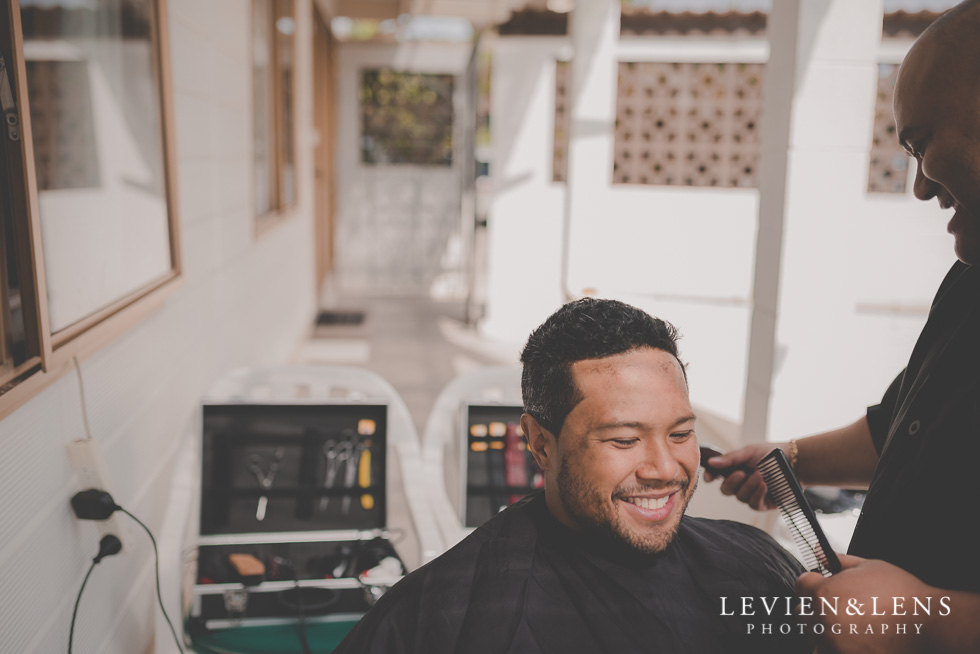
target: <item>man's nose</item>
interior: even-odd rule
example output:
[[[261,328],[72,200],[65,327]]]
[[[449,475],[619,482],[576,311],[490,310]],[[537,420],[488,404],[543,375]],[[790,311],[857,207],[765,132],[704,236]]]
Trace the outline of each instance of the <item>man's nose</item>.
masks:
[[[643,458],[636,469],[637,478],[641,481],[667,483],[681,479],[683,476],[681,467],[671,446],[665,440],[657,438],[651,440],[644,446],[642,454]]]
[[[913,187],[913,192],[916,198],[923,201],[928,200],[936,196],[939,189],[939,185],[924,174],[922,170],[922,164],[920,160],[916,165],[916,169]]]

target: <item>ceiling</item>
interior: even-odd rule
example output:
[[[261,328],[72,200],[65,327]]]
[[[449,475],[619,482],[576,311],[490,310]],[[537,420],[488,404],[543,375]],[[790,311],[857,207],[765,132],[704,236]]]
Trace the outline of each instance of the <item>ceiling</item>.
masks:
[[[470,21],[476,30],[506,21],[514,9],[523,7],[546,8],[550,0],[316,0],[319,7],[327,16],[345,16],[353,18],[368,18],[381,20],[395,18],[401,15],[459,17]]]

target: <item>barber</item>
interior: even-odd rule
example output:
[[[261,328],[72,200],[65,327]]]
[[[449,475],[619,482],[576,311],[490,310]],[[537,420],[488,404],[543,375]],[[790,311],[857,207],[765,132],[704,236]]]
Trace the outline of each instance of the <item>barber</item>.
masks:
[[[980,652],[980,547],[977,540],[980,511],[980,482],[976,473],[980,458],[980,51],[980,0],[966,0],[939,18],[916,41],[901,66],[895,91],[894,110],[900,143],[918,163],[913,192],[919,200],[937,199],[941,207],[955,209],[947,230],[954,235],[957,259],[937,292],[926,324],[906,366],[876,404],[849,426],[790,442],[753,444],[708,461],[715,469],[743,466],[723,480],[720,490],[761,511],[773,507],[755,463],[775,446],[784,450],[802,483],[870,489],[840,573],[829,578],[806,572],[795,582],[798,595],[816,598],[839,598],[840,605],[863,606],[863,613],[812,617],[825,628],[820,640],[821,651],[854,652]],[[913,600],[932,601],[928,616]],[[848,622],[845,629],[830,630],[832,623]],[[875,596],[881,615],[871,615]]]

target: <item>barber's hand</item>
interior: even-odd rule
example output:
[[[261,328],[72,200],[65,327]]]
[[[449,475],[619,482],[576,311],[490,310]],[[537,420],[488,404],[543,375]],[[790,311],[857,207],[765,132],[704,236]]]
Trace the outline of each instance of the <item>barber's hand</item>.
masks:
[[[928,622],[936,619],[940,609],[939,600],[946,592],[927,585],[903,569],[880,560],[865,559],[854,556],[838,554],[843,570],[829,578],[813,572],[804,573],[796,580],[795,591],[799,596],[813,598],[811,609],[813,616],[801,615],[802,619],[813,624],[822,623],[824,628],[817,638],[819,652],[885,654],[905,654],[932,651],[926,642]],[[913,615],[914,597],[923,602],[931,596],[932,616]],[[837,616],[830,611],[821,617],[822,597],[831,603],[837,598]],[[901,605],[896,608],[894,598],[904,598]],[[905,624],[904,634],[898,629],[897,624]],[[875,608],[886,615],[874,616]],[[917,622],[923,633],[917,633]],[[831,629],[834,624],[842,628]]]
[[[773,509],[776,505],[768,498],[766,485],[756,467],[758,461],[777,447],[788,453],[789,443],[776,443],[764,442],[749,445],[717,457],[713,457],[707,461],[711,468],[721,471],[728,469],[733,469],[724,479],[720,487],[721,492],[726,495],[733,495],[754,509],[759,511]],[[711,474],[706,467],[703,479],[709,483],[719,476]]]

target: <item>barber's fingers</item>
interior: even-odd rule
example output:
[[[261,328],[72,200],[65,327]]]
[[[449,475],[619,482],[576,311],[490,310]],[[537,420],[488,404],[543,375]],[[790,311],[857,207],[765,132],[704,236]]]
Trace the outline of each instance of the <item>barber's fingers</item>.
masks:
[[[719,487],[724,495],[732,495],[755,510],[767,510],[773,506],[767,499],[767,488],[760,474],[756,471],[749,473],[742,470],[736,470],[729,475]]]
[[[838,573],[828,578],[816,572],[805,572],[797,578],[794,587],[795,593],[799,596],[815,596],[820,587],[832,580],[837,581],[843,581],[837,577]],[[841,572],[855,568],[868,562],[868,560],[860,557],[839,553],[835,553],[841,564]],[[852,583],[854,583],[853,579],[849,577]]]
[[[751,504],[751,501],[761,489],[763,496],[766,491],[766,487],[759,473],[753,473],[741,486],[737,491],[735,495],[739,500],[747,504]]]
[[[794,591],[797,596],[804,597],[814,597],[820,586],[824,584],[828,579],[821,574],[814,572],[805,572],[796,579],[794,586]]]
[[[856,567],[861,564],[866,562],[868,559],[848,554],[836,553],[841,565],[842,570],[845,570]]]
[[[746,446],[725,454],[713,457],[708,460],[708,465],[717,470],[724,470],[737,467],[741,467],[750,469],[754,469],[756,463],[765,452],[761,451],[758,444]]]
[[[742,470],[734,470],[726,477],[725,477],[720,487],[721,492],[725,495],[735,495],[736,493],[750,476],[749,473]]]
[[[752,508],[758,511],[766,510],[773,507],[772,503],[767,503],[767,488],[765,484],[761,484],[746,503]]]

